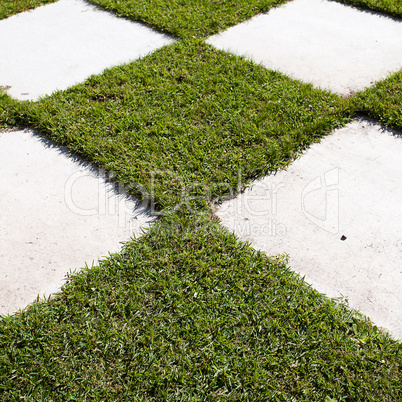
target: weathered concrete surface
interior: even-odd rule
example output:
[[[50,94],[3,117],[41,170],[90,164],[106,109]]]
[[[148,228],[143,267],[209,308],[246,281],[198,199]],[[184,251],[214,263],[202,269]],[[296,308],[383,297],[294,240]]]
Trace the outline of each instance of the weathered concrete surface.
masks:
[[[298,272],[319,291],[331,297],[345,297],[352,307],[358,309],[380,326],[386,328],[397,338],[402,338],[402,133],[392,132],[366,120],[357,120],[342,129],[337,130],[312,147],[285,170],[255,182],[251,188],[237,198],[222,204],[216,212],[223,224],[243,240],[250,241],[253,246],[270,254],[289,253],[291,268]]]
[[[12,313],[33,301],[38,296],[48,295],[59,290],[66,274],[85,266],[85,261],[90,266],[100,258],[121,249],[121,242],[129,240],[133,235],[141,233],[141,227],[147,228],[151,219],[144,211],[136,207],[136,201],[106,182],[104,176],[89,166],[68,156],[64,149],[55,147],[29,131],[0,132],[0,314]]]
[[[334,2],[323,0],[293,0],[280,7],[272,9],[266,14],[261,14],[222,33],[211,37],[207,42],[220,49],[250,58],[270,69],[278,70],[292,77],[335,92],[341,95],[348,95],[371,85],[377,80],[384,79],[390,72],[402,69],[402,23],[382,15],[363,11]]]
[[[92,74],[99,74],[106,68],[134,60],[172,42],[172,39],[141,24],[115,17],[112,13],[101,11],[83,0],[60,0],[60,1],[26,12],[21,13],[0,21],[0,86],[7,89],[8,95],[21,100],[35,100],[56,90],[63,90],[79,82],[83,81]]]

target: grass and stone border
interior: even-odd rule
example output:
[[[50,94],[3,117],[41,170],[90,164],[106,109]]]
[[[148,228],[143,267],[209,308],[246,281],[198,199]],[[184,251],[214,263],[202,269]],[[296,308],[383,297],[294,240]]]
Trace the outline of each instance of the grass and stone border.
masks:
[[[0,128],[33,127],[109,172],[113,179],[125,184],[132,194],[151,198],[161,218],[140,238],[126,244],[122,252],[101,261],[99,265],[71,275],[61,292],[49,300],[31,304],[25,311],[0,319],[0,399],[61,400],[108,399],[127,400],[267,400],[373,401],[401,399],[401,343],[392,340],[386,333],[343,305],[320,295],[289,269],[285,256],[268,257],[226,232],[209,213],[213,204],[239,191],[251,180],[284,166],[310,144],[359,113],[367,114],[396,129],[401,129],[401,72],[348,100],[264,69],[240,58],[217,51],[199,40],[190,39],[168,46],[141,60],[108,70],[64,92],[58,92],[37,102],[18,102],[0,94]],[[0,17],[19,11],[11,2],[2,2]],[[40,3],[30,1],[19,5],[29,8]]]

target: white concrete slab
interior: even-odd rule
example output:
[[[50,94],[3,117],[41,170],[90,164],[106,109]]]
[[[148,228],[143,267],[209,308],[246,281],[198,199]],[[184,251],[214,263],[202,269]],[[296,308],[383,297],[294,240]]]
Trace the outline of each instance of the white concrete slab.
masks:
[[[7,88],[8,95],[21,100],[35,100],[58,89],[63,90],[85,79],[91,75],[100,73],[106,68],[134,60],[172,42],[172,39],[141,24],[118,18],[110,13],[102,11],[82,0],[60,0],[60,1],[26,12],[11,17],[0,22],[0,86]]]
[[[266,14],[259,15],[246,22],[242,23],[208,39],[207,42],[216,47],[246,57],[271,69],[280,71],[292,77],[335,92],[345,96],[371,85],[377,80],[383,79],[391,72],[398,70],[402,67],[402,23],[378,14],[366,12],[334,2],[322,0],[294,0],[282,6],[271,10]]]
[[[302,156],[291,164],[288,169],[255,182],[252,187],[236,198],[222,204],[215,212],[223,224],[243,240],[250,241],[253,246],[270,254],[288,253],[290,257],[290,267],[299,273],[319,291],[331,297],[343,297],[349,300],[349,304],[371,318],[378,326],[387,328],[394,337],[402,339],[402,135],[385,129],[369,121],[357,120],[323,139],[320,144],[315,144]]]
[[[136,207],[135,200],[105,181],[105,176],[95,170],[89,165],[69,157],[63,148],[55,147],[30,131],[18,131],[16,132],[0,132],[0,314],[12,313],[33,301],[38,296],[48,295],[59,290],[67,273],[85,266],[86,261],[90,267],[99,258],[120,250],[123,241],[127,241],[135,234],[141,233],[141,227],[146,228],[152,220],[142,209]]]

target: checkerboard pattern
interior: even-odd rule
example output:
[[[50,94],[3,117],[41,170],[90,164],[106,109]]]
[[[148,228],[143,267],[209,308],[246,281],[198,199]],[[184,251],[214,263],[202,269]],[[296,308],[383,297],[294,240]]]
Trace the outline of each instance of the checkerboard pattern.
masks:
[[[205,41],[216,48],[245,57],[271,70],[276,70],[293,78],[346,97],[374,84],[402,67],[402,22],[379,15],[362,11],[330,1],[320,0],[294,0],[211,37]],[[0,21],[0,37],[5,38],[0,45],[0,85],[10,96],[20,100],[37,100],[58,90],[64,90],[107,68],[135,60],[177,40],[140,24],[122,19],[80,0],[61,0],[54,3]],[[339,215],[333,220],[322,207],[329,201],[324,197],[305,205],[304,216],[311,216],[308,225],[313,225],[310,240],[315,243],[315,234],[323,243],[318,250],[309,249],[303,252],[306,243],[292,251],[303,266],[317,265],[317,271],[330,269],[330,265],[320,263],[319,253],[326,255],[334,236],[341,237],[340,226],[347,236],[336,247],[343,247],[355,258],[356,264],[351,268],[364,276],[367,268],[373,276],[355,296],[349,287],[348,296],[354,306],[381,322],[381,316],[386,316],[384,325],[392,328],[398,336],[402,336],[402,327],[391,327],[402,310],[400,299],[401,289],[396,288],[383,299],[376,299],[377,288],[371,286],[375,275],[389,275],[384,267],[380,273],[370,265],[370,257],[359,266],[360,258],[350,245],[354,235],[352,226],[342,228],[343,216]],[[359,184],[360,174],[367,178],[377,169],[375,162],[381,154],[368,152],[375,141],[382,136],[394,159],[401,140],[398,133],[393,136],[384,133],[377,125],[373,139],[366,135],[368,123],[354,121],[353,129],[363,140],[368,154],[353,155],[356,159],[363,158],[368,162],[359,171],[349,167],[346,178]],[[393,240],[387,237],[391,229],[376,219],[384,210],[377,211],[360,199],[362,207],[355,212],[366,210],[366,220],[377,226],[370,236],[377,237],[381,242],[356,246],[357,249],[368,247],[389,247]],[[350,156],[342,154],[332,165],[317,173],[325,185],[337,186],[343,180],[341,176],[332,177],[329,173],[335,169],[342,169],[344,159]],[[323,159],[348,145],[346,135],[340,138],[335,135],[331,138],[340,143],[336,146],[317,145],[316,150],[323,149]],[[381,189],[388,195],[380,198],[386,205],[400,205],[400,193],[391,193],[392,184]],[[239,232],[239,237],[258,242],[265,242],[261,248],[270,253],[274,252],[262,232],[251,238]],[[378,186],[391,179],[401,182],[401,172],[391,166]],[[394,247],[386,251],[392,261],[400,261],[401,244],[394,241]],[[226,215],[228,228],[234,230],[234,214]],[[339,278],[332,278],[336,287],[327,292],[342,292],[342,287],[337,285]],[[342,264],[342,249],[333,259],[336,264]],[[266,192],[260,198],[272,203],[272,193]],[[400,282],[400,273],[392,271],[394,285]],[[311,280],[319,288],[322,284],[311,272]],[[387,312],[377,314],[377,306],[381,305]],[[255,216],[241,216],[243,220],[251,221]],[[280,247],[274,250],[286,252],[287,245],[283,243],[284,250]],[[45,285],[35,290],[40,293],[47,289]],[[327,235],[327,244],[320,231],[324,230]],[[364,147],[356,146],[355,153],[361,152]],[[337,206],[337,211],[344,211],[345,205]],[[285,226],[294,227],[294,223],[290,220]],[[370,303],[374,306],[372,310],[364,308]],[[58,282],[60,278],[51,277],[50,281]],[[279,222],[268,237],[279,228]],[[400,231],[398,224],[391,232]],[[20,168],[15,165],[15,176]],[[289,183],[294,179],[290,173]],[[325,182],[327,172],[329,184]],[[296,238],[295,243],[304,242]],[[24,215],[30,211],[20,211]],[[282,235],[286,238],[286,228]]]

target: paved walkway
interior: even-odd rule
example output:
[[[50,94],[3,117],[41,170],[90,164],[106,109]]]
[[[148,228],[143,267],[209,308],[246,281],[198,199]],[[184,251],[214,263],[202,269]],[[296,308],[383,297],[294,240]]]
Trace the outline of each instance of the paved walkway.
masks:
[[[89,164],[69,156],[67,150],[56,146],[31,131],[24,131],[0,133],[0,194],[7,194],[0,199],[0,314],[11,314],[36,299],[37,295],[49,295],[59,290],[63,283],[66,275],[84,265],[84,261],[90,266],[101,257],[120,250],[121,243],[141,233],[141,228],[146,228],[152,220],[143,209],[137,207],[135,200],[126,195],[123,188],[119,189],[108,182],[107,176]]]

